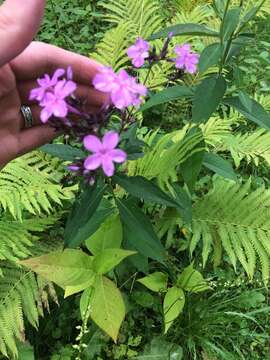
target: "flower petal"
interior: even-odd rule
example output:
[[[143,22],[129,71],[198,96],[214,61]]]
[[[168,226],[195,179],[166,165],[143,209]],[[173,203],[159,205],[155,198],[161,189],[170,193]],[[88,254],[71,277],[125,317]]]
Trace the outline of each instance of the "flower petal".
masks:
[[[89,156],[85,159],[84,164],[85,169],[90,170],[95,170],[99,167],[101,166],[102,162],[102,157],[98,154],[94,154]]]
[[[115,169],[113,162],[110,156],[105,156],[107,157],[103,157],[102,164],[102,168],[106,176],[110,177],[113,176]]]
[[[118,133],[117,133],[113,131],[110,131],[106,133],[103,138],[103,145],[104,149],[109,150],[110,150],[114,149],[117,145],[119,141],[119,137]]]
[[[95,153],[100,151],[103,147],[101,142],[97,136],[93,135],[89,135],[85,137],[84,136],[83,142],[86,149],[90,151]]]
[[[41,121],[44,123],[46,123],[48,120],[52,115],[52,111],[48,108],[43,108],[45,109],[42,109],[40,116]]]
[[[126,161],[127,157],[127,155],[123,150],[119,149],[115,149],[110,151],[110,155],[113,161],[117,163],[122,163]]]

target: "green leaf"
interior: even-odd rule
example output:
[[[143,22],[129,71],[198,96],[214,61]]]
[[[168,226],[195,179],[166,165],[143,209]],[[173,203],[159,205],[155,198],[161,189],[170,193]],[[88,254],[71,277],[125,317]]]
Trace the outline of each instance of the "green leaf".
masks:
[[[176,100],[180,98],[189,97],[193,96],[193,92],[191,88],[186,86],[178,85],[171,87],[165,89],[150,97],[150,98],[140,109],[142,112],[151,108],[155,106],[163,104]]]
[[[77,247],[91,235],[90,228],[92,231],[92,218],[96,211],[101,201],[107,185],[103,184],[97,184],[93,186],[87,186],[85,190],[80,194],[79,199],[75,203],[68,219],[65,229],[64,235],[65,247]]]
[[[148,218],[144,214],[136,205],[131,203],[128,200],[124,201],[117,199],[117,205],[119,209],[121,220],[125,226],[125,235],[128,240],[135,248],[142,255],[161,262],[165,261],[165,250],[162,245],[153,229],[152,225]]]
[[[182,360],[183,358],[183,352],[182,348],[178,345],[173,343],[168,342],[162,337],[157,337],[152,340],[150,344],[147,345],[143,354],[132,358],[132,360]]]
[[[205,48],[202,53],[200,57],[199,63],[198,67],[200,72],[202,73],[208,70],[210,67],[218,64],[220,59],[222,55],[223,49],[222,45],[219,43],[214,43]]]
[[[178,208],[178,210],[181,216],[186,223],[191,223],[192,219],[192,203],[191,198],[186,189],[179,187],[181,186],[177,183],[173,183],[172,186],[172,188],[174,192],[174,194],[178,202],[182,204],[183,208],[183,209]]]
[[[206,122],[217,109],[219,105],[225,94],[227,86],[226,82],[222,75],[217,76],[210,76],[204,79],[197,87],[195,93],[192,111],[192,118],[193,122],[199,123]]]
[[[234,7],[236,8],[229,9],[224,20],[223,25],[221,29],[221,35],[223,39],[223,41],[228,41],[236,29],[239,23],[239,20],[241,9],[240,7]]]
[[[180,207],[182,209],[182,205],[178,201],[167,194],[151,181],[141,176],[128,177],[124,175],[114,175],[113,179],[116,183],[126,190],[129,194],[133,196],[146,201],[153,202],[158,204],[176,208]]]
[[[66,161],[73,161],[77,159],[81,159],[85,157],[85,153],[81,150],[72,146],[63,144],[46,144],[48,145],[44,145],[38,149],[50,155],[52,155]]]
[[[183,290],[175,286],[171,288],[170,288],[167,293],[164,299],[163,308],[164,316],[165,330],[165,334],[167,333],[173,322],[180,314],[182,312],[185,302],[185,296]]]
[[[136,254],[136,252],[117,248],[118,249],[107,249],[103,250],[100,254],[96,255],[93,260],[93,269],[96,273],[100,275],[108,273],[111,270],[127,257]]]
[[[241,98],[237,97],[233,97],[225,99],[223,102],[227,105],[231,106],[249,120],[255,123],[265,129],[270,130],[270,114],[256,101],[248,96],[247,94],[245,95],[242,94]],[[246,100],[244,102],[243,97],[244,96]]]
[[[82,315],[87,311],[88,303],[90,306],[90,316],[92,320],[116,342],[118,335],[120,327],[124,319],[125,315],[125,307],[124,302],[122,296],[120,292],[112,281],[105,277],[101,276],[97,276],[96,280],[92,288],[85,290],[81,298],[80,306]]]
[[[78,293],[88,288],[94,284],[96,274],[93,272],[92,276],[85,282],[78,284],[79,285],[67,286],[65,287],[65,291],[64,298],[66,298],[70,296]]]
[[[202,135],[202,141],[197,145],[199,150],[200,151],[196,152],[191,156],[183,163],[180,166],[180,168],[181,174],[191,193],[193,191],[195,183],[196,183],[197,179],[202,167],[204,155],[205,153],[204,149],[205,144]],[[190,130],[190,132],[185,136],[188,137],[193,136],[195,132],[199,132],[202,133],[201,129],[197,128],[194,128]]]
[[[93,257],[87,255],[80,250],[70,249],[65,249],[67,250],[53,252],[46,255],[25,260],[19,263],[23,265],[32,270],[46,279],[55,283],[64,289],[67,286],[75,286],[87,282],[93,275]]]
[[[178,276],[177,281],[177,286],[178,286],[186,291],[192,292],[196,293],[211,289],[207,283],[204,279],[200,272],[194,269],[193,266],[193,262],[192,264],[185,268],[182,273]]]
[[[233,168],[229,161],[224,160],[223,158],[216,154],[211,153],[207,153],[204,155],[203,164],[204,166],[213,171],[217,174],[225,178],[235,181],[237,181],[237,176],[233,169]]]
[[[86,246],[92,254],[96,255],[105,249],[110,248],[120,248],[122,241],[123,237],[123,233],[122,226],[119,216],[119,214],[114,214],[104,222],[101,226],[90,238],[85,241]]]
[[[34,351],[33,347],[29,344],[25,343],[20,343],[17,348],[18,348],[18,356],[17,360],[35,360]]]
[[[161,272],[156,272],[138,280],[137,281],[139,282],[149,289],[155,292],[164,292],[167,288],[168,275]]]
[[[208,36],[219,37],[219,33],[214,30],[210,29],[203,25],[197,24],[188,23],[186,24],[180,24],[172,26],[171,26],[152,35],[149,39],[149,40],[153,40],[161,38],[167,38],[171,32],[175,36],[179,35],[183,36],[188,35]]]
[[[241,22],[241,28],[243,27],[249,22],[254,19],[256,15],[261,8],[265,2],[267,0],[262,0],[260,4],[257,6],[251,8],[246,14],[243,18]]]

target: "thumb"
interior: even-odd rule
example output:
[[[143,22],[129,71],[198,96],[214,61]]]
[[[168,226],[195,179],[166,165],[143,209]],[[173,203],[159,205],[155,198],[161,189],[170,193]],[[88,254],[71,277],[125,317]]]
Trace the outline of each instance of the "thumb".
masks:
[[[1,66],[8,62],[21,53],[33,39],[40,25],[44,11],[46,0],[6,0],[0,8],[0,66]]]

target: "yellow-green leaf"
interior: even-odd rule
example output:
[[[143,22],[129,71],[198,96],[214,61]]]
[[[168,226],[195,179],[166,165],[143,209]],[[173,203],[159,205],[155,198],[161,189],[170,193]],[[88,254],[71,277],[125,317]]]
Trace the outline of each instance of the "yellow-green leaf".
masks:
[[[185,303],[185,298],[184,291],[178,287],[174,286],[174,287],[170,288],[167,293],[164,300],[163,306],[164,316],[165,330],[165,334],[167,333],[174,320],[178,317],[180,313],[181,313]]]
[[[94,271],[98,274],[106,274],[116,266],[123,260],[127,257],[136,254],[136,252],[122,249],[105,249],[105,250],[101,252],[101,253],[94,257],[93,263],[93,267]]]
[[[138,280],[138,281],[149,289],[156,292],[162,292],[166,290],[167,288],[168,275],[161,272],[156,272],[154,273],[149,275],[145,277]]]
[[[65,249],[67,250],[53,252],[46,255],[22,261],[20,263],[48,280],[53,282],[65,289],[68,286],[75,286],[83,283],[87,281],[93,276],[93,272],[92,257],[79,250],[71,249]]]

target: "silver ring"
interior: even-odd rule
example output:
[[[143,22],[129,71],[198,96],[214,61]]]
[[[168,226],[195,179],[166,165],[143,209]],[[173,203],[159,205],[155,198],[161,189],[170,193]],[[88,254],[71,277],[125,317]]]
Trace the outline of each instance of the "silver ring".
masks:
[[[22,105],[20,111],[21,109],[22,116],[23,114],[25,128],[31,128],[33,125],[33,117],[32,112],[30,107],[25,105]]]

